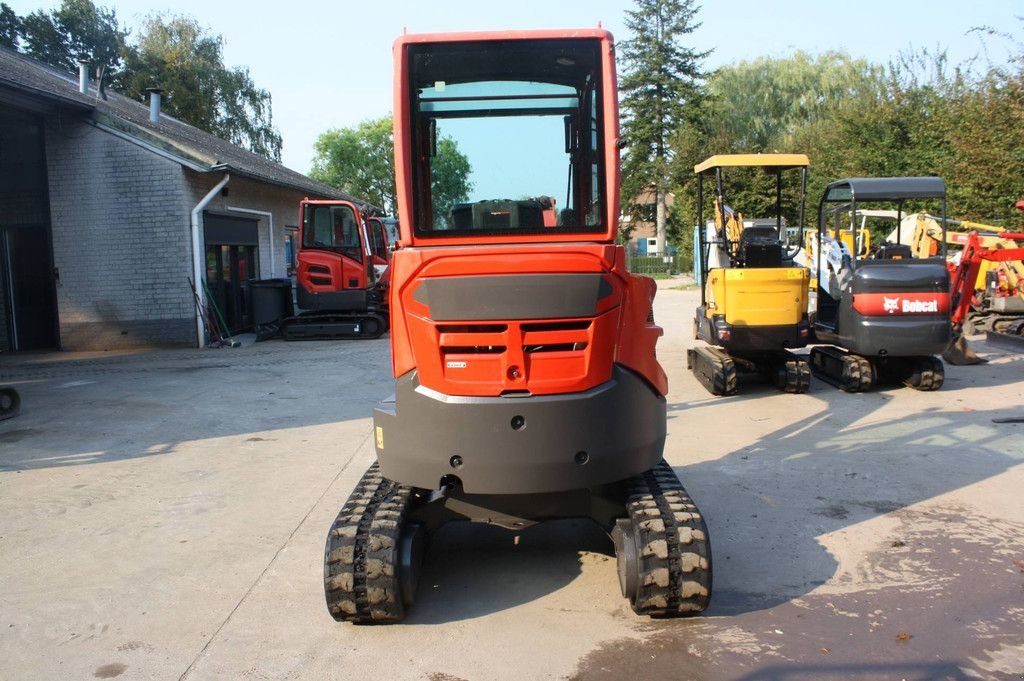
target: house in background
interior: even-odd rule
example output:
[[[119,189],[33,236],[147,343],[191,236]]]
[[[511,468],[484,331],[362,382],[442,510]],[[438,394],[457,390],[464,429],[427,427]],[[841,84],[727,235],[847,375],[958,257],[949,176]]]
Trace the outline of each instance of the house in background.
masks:
[[[204,279],[233,332],[249,328],[248,280],[287,276],[294,253],[299,201],[304,197],[356,200],[344,193],[160,113],[158,92],[148,106],[111,92],[101,96],[89,84],[85,70],[76,78],[7,49],[0,50],[0,351],[51,349],[96,350],[152,345],[204,346],[206,339],[189,280]]]
[[[640,214],[638,219],[632,211],[626,211],[621,218],[622,225],[633,226],[633,230],[628,247],[630,254],[639,256],[658,255],[666,255],[658,252],[656,234],[656,195],[654,191],[647,190],[639,194],[632,203],[632,207]],[[666,203],[669,209],[674,205],[674,194],[670,192],[666,194]]]

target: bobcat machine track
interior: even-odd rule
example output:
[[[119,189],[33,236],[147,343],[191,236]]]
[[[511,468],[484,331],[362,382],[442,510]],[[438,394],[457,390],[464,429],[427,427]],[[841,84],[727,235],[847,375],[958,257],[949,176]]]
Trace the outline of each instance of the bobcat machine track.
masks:
[[[815,346],[811,352],[811,367],[816,376],[846,392],[866,392],[876,385],[897,382],[920,391],[937,391],[944,384],[944,367],[941,360],[933,356],[923,356],[880,358],[870,358],[827,346]]]

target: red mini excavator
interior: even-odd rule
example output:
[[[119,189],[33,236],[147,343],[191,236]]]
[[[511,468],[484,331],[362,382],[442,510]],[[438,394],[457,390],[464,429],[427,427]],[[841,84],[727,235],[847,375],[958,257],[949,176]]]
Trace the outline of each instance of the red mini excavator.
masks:
[[[386,286],[381,280],[375,265],[381,255],[385,264],[387,259],[386,244],[376,247],[374,241],[387,240],[383,236],[371,237],[358,205],[349,201],[337,200],[311,200],[306,198],[299,205],[300,239],[296,277],[299,315],[283,320],[281,331],[286,340],[354,338],[377,338],[388,330],[388,317],[386,298]]]
[[[328,609],[336,619],[360,623],[401,621],[414,598],[419,567],[429,535],[448,521],[484,522],[519,531],[543,520],[572,517],[592,518],[612,536],[622,592],[637,613],[660,617],[703,612],[711,595],[711,558],[707,527],[672,468],[662,459],[666,428],[666,377],[655,355],[655,344],[663,332],[653,319],[654,281],[627,272],[625,248],[614,244],[619,216],[618,108],[612,36],[604,30],[571,30],[401,36],[395,43],[395,155],[401,248],[392,254],[390,299],[394,395],[374,410],[376,458],[329,530],[325,555],[325,590]],[[442,150],[458,150],[468,174],[464,195],[444,193]],[[536,201],[551,187],[567,187],[565,203]]]

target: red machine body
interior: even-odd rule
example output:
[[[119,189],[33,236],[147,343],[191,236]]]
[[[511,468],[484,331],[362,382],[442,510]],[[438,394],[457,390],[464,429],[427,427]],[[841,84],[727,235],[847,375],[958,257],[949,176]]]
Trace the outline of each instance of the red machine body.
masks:
[[[1024,259],[1024,248],[987,248],[981,244],[982,236],[975,230],[966,235],[964,246],[958,265],[949,264],[951,279],[951,295],[953,302],[951,320],[955,331],[960,333],[973,306],[977,304],[975,284],[978,279],[980,269],[984,262],[1018,263]],[[1003,280],[997,290],[1005,291],[1005,296],[1024,297],[1024,280],[1008,281]],[[1007,240],[1019,242],[1024,239],[1024,233],[1002,232],[991,236]],[[1001,271],[997,273],[1005,278],[1006,274]]]
[[[404,35],[395,42],[394,144],[400,238],[390,264],[391,351],[396,391],[373,410],[376,458],[331,527],[325,548],[325,599],[333,618],[360,623],[399,622],[413,601],[420,564],[430,535],[449,521],[485,522],[515,530],[556,518],[592,518],[615,542],[620,587],[636,612],[659,617],[695,614],[707,607],[711,592],[711,557],[706,524],[663,456],[667,415],[667,380],[654,352],[662,331],[653,317],[654,281],[627,272],[625,248],[615,244],[619,215],[618,111],[612,36],[604,30],[583,30]],[[565,187],[566,200],[553,201],[549,192]]]
[[[455,234],[439,230],[429,234],[415,227],[433,221],[429,192],[414,192],[414,187],[430,188],[429,136],[424,129],[427,119],[413,116],[407,70],[400,66],[407,51],[417,45],[443,42],[522,41],[568,38],[562,31],[405,35],[396,41],[395,120],[396,177],[399,213],[404,216],[400,231],[400,250],[393,254],[390,305],[393,312],[392,343],[393,370],[396,378],[416,369],[423,384],[449,395],[495,395],[518,390],[540,395],[585,390],[608,380],[615,362],[639,372],[661,396],[667,392],[667,379],[655,357],[655,343],[663,333],[649,314],[656,288],[652,280],[627,273],[624,247],[615,245],[619,208],[618,114],[615,96],[596,98],[592,107],[600,110],[602,127],[593,134],[606,141],[600,150],[604,178],[577,171],[572,177],[575,216],[600,227],[592,231],[560,230],[555,224],[555,199],[541,203],[543,229],[478,236],[469,230]],[[489,319],[484,326],[465,319],[462,324],[431,319],[427,308],[416,300],[416,290],[429,278],[465,277],[557,274],[597,274],[608,285],[611,294],[601,299],[595,314],[584,318],[529,320],[514,318]],[[611,34],[593,29],[572,32],[571,39],[589,39],[599,43],[603,92],[615,93],[616,86]],[[603,210],[577,197],[602,196]],[[578,124],[569,134],[581,134]],[[556,290],[538,295],[559,295]]]
[[[313,200],[305,198],[299,204],[299,246],[296,278],[299,315],[285,320],[282,327],[283,336],[288,340],[379,337],[387,330],[386,290],[381,284],[375,265],[378,257],[366,223],[359,206],[353,202],[340,200]],[[386,264],[386,242],[382,252]]]

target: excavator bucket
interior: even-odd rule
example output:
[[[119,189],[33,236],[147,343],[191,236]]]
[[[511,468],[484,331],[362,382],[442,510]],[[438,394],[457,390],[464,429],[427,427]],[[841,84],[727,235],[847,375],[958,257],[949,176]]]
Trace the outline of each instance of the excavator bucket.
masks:
[[[954,340],[944,352],[942,356],[945,361],[950,364],[960,366],[980,364],[989,361],[977,355],[977,354],[968,344],[965,336],[959,333]]]

